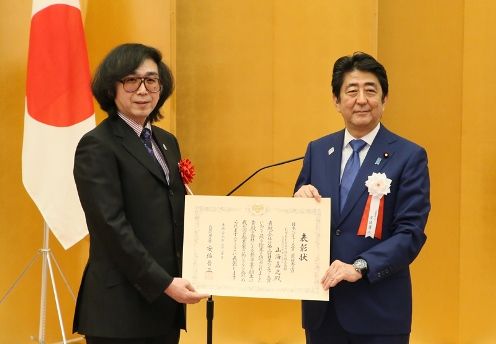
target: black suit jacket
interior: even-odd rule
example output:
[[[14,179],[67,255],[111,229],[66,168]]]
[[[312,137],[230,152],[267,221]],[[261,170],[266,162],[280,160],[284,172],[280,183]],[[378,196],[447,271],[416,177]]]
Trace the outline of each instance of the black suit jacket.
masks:
[[[81,139],[76,150],[74,169],[74,175],[81,203],[84,210],[90,235],[90,249],[88,262],[81,282],[72,330],[90,336],[131,338],[163,335],[172,328],[185,328],[185,307],[163,293],[174,277],[181,275],[181,261],[183,234],[184,200],[185,191],[178,168],[180,153],[176,138],[171,134],[157,127],[152,127],[153,136],[166,160],[170,171],[170,185],[168,185],[160,165],[149,155],[139,137],[120,117],[114,116],[105,120]]]

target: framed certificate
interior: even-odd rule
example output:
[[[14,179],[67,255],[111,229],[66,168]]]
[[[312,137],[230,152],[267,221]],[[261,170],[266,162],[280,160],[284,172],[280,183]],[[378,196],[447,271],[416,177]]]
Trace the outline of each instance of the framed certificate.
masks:
[[[183,277],[189,280],[198,292],[214,295],[266,298],[318,300],[329,300],[329,292],[323,290],[320,281],[330,263],[330,198],[324,198],[319,202],[309,198],[269,197],[201,196],[186,196],[184,245],[183,252]]]

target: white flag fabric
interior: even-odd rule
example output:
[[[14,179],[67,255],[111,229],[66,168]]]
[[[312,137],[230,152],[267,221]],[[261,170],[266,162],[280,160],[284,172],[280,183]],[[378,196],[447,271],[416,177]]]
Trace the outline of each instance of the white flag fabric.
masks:
[[[79,200],[72,172],[76,146],[83,134],[95,127],[95,119],[90,86],[90,76],[88,58],[79,3],[77,0],[33,0],[28,60],[22,158],[22,177],[25,188],[39,209],[46,223],[64,248],[68,249],[88,234],[84,216]]]

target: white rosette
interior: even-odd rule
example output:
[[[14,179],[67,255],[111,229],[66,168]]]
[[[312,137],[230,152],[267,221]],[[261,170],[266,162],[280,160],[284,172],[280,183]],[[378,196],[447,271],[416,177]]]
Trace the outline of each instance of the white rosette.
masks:
[[[392,180],[388,178],[385,173],[372,173],[368,178],[365,184],[368,188],[368,192],[371,197],[370,207],[367,222],[365,237],[374,238],[377,222],[379,211],[381,197],[390,193],[390,187]]]

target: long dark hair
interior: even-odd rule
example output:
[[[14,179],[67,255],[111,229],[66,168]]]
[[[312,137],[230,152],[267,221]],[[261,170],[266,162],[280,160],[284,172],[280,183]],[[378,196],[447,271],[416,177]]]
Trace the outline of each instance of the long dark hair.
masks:
[[[167,65],[162,61],[162,55],[160,51],[152,47],[136,43],[128,43],[120,45],[115,48],[106,56],[97,69],[92,81],[92,91],[101,108],[110,116],[116,115],[118,110],[115,103],[116,89],[116,83],[124,77],[132,73],[147,59],[151,59],[157,64],[159,76],[162,87],[157,105],[149,115],[148,120],[152,123],[164,117],[160,112],[161,107],[172,93],[174,88],[174,80],[171,72]]]

